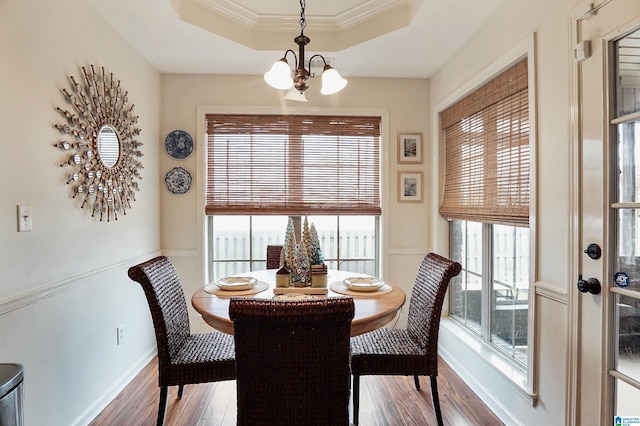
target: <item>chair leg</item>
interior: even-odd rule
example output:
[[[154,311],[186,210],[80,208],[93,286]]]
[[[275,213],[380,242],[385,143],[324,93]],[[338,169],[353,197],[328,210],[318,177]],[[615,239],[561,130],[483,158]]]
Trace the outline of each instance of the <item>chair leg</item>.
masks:
[[[159,403],[158,415],[157,420],[157,426],[163,426],[165,417],[167,401],[168,393],[168,386],[162,386],[160,390]]]
[[[359,418],[359,385],[360,385],[359,381],[360,375],[354,375],[353,378],[353,424],[357,426]]]
[[[437,376],[433,375],[434,376],[430,376],[430,380],[432,397],[434,410],[436,417],[438,426],[443,426],[443,421],[440,406],[437,385]]]
[[[180,398],[181,398],[183,393],[184,387],[184,385],[179,385],[177,397]]]
[[[414,375],[415,386],[418,391],[420,390],[420,386],[419,377],[418,375]]]

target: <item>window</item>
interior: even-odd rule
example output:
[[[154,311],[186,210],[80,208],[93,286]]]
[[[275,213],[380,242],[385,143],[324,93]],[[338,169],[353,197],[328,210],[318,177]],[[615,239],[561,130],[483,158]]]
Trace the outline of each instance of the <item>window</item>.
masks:
[[[473,333],[487,341],[502,353],[522,367],[527,366],[529,282],[529,228],[453,220],[450,225],[451,241],[451,257],[463,265],[463,272],[450,283],[450,315],[470,329]]]
[[[210,276],[215,280],[223,277],[248,271],[264,269],[266,264],[266,246],[272,244],[283,244],[289,216],[257,216],[217,215],[209,217],[211,267]],[[378,255],[379,249],[377,245],[379,224],[378,216],[326,216],[307,216],[308,222],[314,224],[317,230],[325,263],[329,269],[339,269],[362,273],[373,276],[378,276]],[[295,227],[300,230],[300,223],[304,220],[299,216],[293,216]],[[295,232],[299,239],[300,232]]]
[[[296,237],[300,238],[300,224],[306,215],[319,234],[326,264],[332,269],[344,269],[376,275],[378,271],[380,196],[379,169],[380,117],[275,115],[211,115],[206,116],[207,136],[207,185],[205,210],[209,218],[209,242],[210,278],[264,268],[267,244],[282,244],[289,217],[297,223]]]
[[[524,367],[528,366],[530,261],[529,208],[530,189],[529,184],[529,105],[527,60],[523,59],[441,113],[446,155],[446,167],[443,199],[440,208],[441,215],[450,220],[450,256],[461,263],[464,271],[450,283],[450,315],[487,343],[518,365]]]

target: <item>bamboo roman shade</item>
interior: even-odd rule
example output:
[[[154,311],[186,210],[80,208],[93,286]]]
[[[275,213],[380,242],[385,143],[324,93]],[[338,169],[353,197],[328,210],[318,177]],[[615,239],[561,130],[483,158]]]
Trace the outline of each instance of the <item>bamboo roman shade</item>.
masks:
[[[381,213],[380,200],[379,163],[380,117],[276,115],[207,115],[207,186],[205,210],[207,214],[288,215],[316,214],[363,215],[377,215]]]
[[[529,221],[530,175],[528,73],[527,60],[524,59],[441,113],[441,118],[446,147],[446,164],[444,193],[439,213],[446,218],[507,225],[528,226]]]

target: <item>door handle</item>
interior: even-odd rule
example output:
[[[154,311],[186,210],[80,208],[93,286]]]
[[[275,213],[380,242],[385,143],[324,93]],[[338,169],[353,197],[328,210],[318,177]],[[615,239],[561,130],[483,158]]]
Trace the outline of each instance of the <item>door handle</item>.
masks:
[[[597,278],[589,278],[586,280],[582,279],[582,275],[580,275],[577,284],[578,290],[583,293],[599,294],[601,290],[601,286]]]

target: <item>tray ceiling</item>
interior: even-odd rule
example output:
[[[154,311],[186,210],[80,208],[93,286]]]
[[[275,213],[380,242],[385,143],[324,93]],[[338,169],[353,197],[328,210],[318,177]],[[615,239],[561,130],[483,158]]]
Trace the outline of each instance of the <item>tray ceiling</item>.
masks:
[[[296,49],[293,39],[299,34],[300,3],[296,0],[84,0],[88,5],[156,69],[163,73],[191,73],[259,75],[267,71],[273,62],[281,57],[286,49]],[[319,53],[330,59],[343,76],[414,78],[427,78],[468,41],[506,0],[307,0],[305,35],[312,39],[306,50],[308,56]]]

